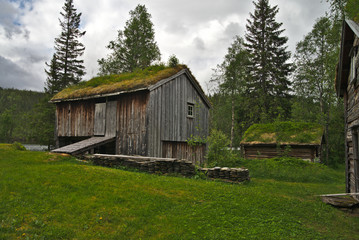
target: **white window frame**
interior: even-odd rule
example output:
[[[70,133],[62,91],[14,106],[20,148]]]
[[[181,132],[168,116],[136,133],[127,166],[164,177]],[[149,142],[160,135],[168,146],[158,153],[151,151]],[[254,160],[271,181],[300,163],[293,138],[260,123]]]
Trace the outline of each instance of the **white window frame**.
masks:
[[[190,118],[194,118],[194,104],[192,103],[187,103],[187,117]]]
[[[355,83],[353,84],[357,85],[357,67],[356,69],[357,62],[358,50],[358,46],[355,46],[351,49],[350,54],[351,59],[350,66],[350,82]]]

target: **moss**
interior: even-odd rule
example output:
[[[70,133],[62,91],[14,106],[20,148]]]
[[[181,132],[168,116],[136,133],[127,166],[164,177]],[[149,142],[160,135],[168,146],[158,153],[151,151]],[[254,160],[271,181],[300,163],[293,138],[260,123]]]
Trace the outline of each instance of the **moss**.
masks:
[[[320,144],[323,133],[323,129],[321,125],[312,123],[294,122],[277,122],[269,124],[255,124],[250,127],[245,133],[243,137],[242,143],[265,143],[288,144]]]
[[[188,68],[184,65],[178,65],[175,67],[166,67],[162,65],[156,65],[147,68],[143,70],[137,70],[131,73],[125,73],[117,75],[113,75],[96,77],[88,81],[85,81],[67,88],[57,94],[51,99],[52,101],[66,99],[70,99],[79,98],[97,95],[102,94],[118,92],[125,91],[129,91],[147,87],[156,83],[161,80],[169,77],[177,73],[183,69]]]

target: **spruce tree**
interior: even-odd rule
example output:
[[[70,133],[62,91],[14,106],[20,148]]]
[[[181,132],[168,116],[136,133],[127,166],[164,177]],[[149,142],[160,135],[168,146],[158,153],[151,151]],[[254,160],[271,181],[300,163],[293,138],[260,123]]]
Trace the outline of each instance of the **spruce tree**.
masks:
[[[155,61],[160,59],[160,51],[154,38],[155,34],[151,20],[151,16],[147,11],[145,5],[139,5],[134,10],[129,12],[131,17],[126,23],[124,31],[119,30],[117,40],[111,41],[107,47],[107,48],[113,51],[105,58],[99,59],[98,62],[100,67],[99,72],[100,75],[115,74],[126,72],[133,72],[136,68],[143,69],[151,65]]]
[[[77,14],[73,4],[73,0],[66,0],[62,10],[65,12],[60,12],[63,19],[59,19],[62,31],[59,37],[55,38],[55,54],[54,54],[50,64],[45,63],[49,68],[49,70],[45,70],[48,76],[45,89],[48,92],[52,94],[57,92],[70,85],[80,82],[85,73],[85,68],[82,60],[78,58],[83,55],[85,48],[83,44],[78,40],[86,33],[79,30],[81,13]]]
[[[45,63],[49,68],[49,70],[45,70],[47,77],[45,85],[45,92],[52,94],[53,94],[64,88],[66,86],[62,86],[59,76],[60,69],[59,68],[57,56],[56,54],[53,54],[53,57],[50,63],[51,64]]]
[[[251,63],[249,67],[250,75],[248,82],[249,96],[255,98],[253,102],[257,105],[258,113],[255,115],[257,119],[253,119],[254,122],[262,121],[269,121],[281,114],[289,114],[289,102],[290,82],[288,78],[291,71],[291,65],[287,62],[290,57],[290,53],[287,49],[286,45],[288,38],[281,36],[285,29],[281,29],[282,23],[278,23],[275,18],[279,10],[277,6],[270,7],[268,0],[258,0],[257,2],[253,2],[255,6],[254,14],[250,13],[250,19],[248,19],[246,27],[247,31],[245,36],[246,40],[245,46],[250,55],[250,59]]]

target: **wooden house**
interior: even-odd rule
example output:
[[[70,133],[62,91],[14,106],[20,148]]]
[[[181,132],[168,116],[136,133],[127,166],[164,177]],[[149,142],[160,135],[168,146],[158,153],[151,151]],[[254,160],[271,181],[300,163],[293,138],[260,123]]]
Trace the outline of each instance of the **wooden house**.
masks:
[[[52,98],[51,102],[56,104],[56,141],[58,149],[53,152],[65,152],[76,154],[86,151],[115,154],[187,159],[196,162],[203,161],[206,148],[205,144],[195,147],[187,145],[187,140],[193,136],[198,136],[205,139],[208,134],[208,124],[210,103],[200,85],[186,66],[179,65],[175,67],[152,66],[144,70],[126,74],[98,77],[63,90]]]
[[[359,121],[359,52],[358,48],[359,44],[359,24],[350,20],[344,20],[342,28],[341,45],[339,62],[337,70],[336,83],[335,81],[337,94],[344,99],[345,112],[344,116],[345,122],[345,130],[346,138],[345,143],[346,151],[345,155],[346,169],[346,189],[347,193],[359,193]],[[355,197],[359,200],[359,196]]]
[[[281,156],[288,156],[300,158],[304,160],[314,161],[316,158],[320,159],[321,143],[323,133],[323,129],[320,125],[307,123],[279,122],[271,124],[254,124],[246,131],[241,142],[241,148],[244,159],[266,159]]]

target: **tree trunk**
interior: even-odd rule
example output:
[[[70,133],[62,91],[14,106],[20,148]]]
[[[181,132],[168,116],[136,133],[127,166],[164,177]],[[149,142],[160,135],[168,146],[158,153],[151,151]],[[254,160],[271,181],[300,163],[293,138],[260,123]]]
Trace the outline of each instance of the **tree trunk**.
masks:
[[[232,150],[234,135],[234,127],[235,121],[234,123],[235,119],[234,104],[234,98],[233,93],[231,98],[232,104],[231,102],[232,106],[232,111],[231,109],[232,113],[231,128],[231,136],[230,143],[230,147]]]
[[[329,162],[329,144],[330,146],[329,141],[329,127],[330,113],[330,109],[331,105],[329,100],[328,102],[329,102],[326,118],[325,127],[325,133],[326,149],[326,163],[328,166]]]

